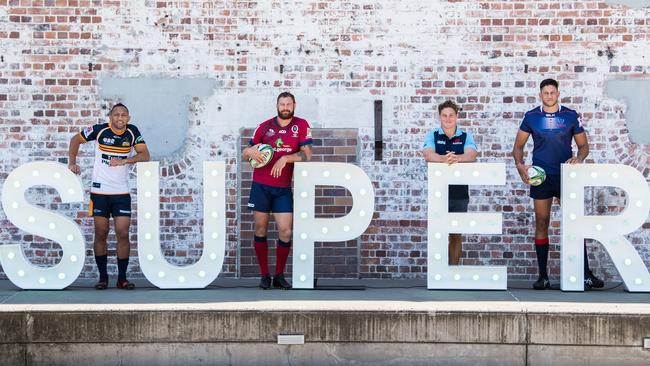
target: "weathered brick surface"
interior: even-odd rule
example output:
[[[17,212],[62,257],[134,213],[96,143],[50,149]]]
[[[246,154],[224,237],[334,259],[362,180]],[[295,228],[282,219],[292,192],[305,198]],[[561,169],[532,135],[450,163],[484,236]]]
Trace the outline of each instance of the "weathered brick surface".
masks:
[[[508,161],[508,178],[506,187],[473,187],[470,210],[503,212],[504,236],[470,235],[464,247],[463,264],[507,264],[511,279],[535,278],[532,206],[523,184],[519,182],[509,154],[522,113],[536,105],[538,80],[551,76],[561,80],[562,103],[581,112],[591,143],[590,162],[628,164],[650,176],[650,146],[634,144],[626,126],[626,104],[606,97],[604,86],[606,79],[643,77],[649,72],[650,10],[614,6],[598,1],[367,1],[363,0],[293,1],[196,1],[0,0],[0,182],[19,164],[41,159],[65,162],[69,137],[84,126],[105,120],[106,107],[116,101],[100,98],[99,81],[111,77],[208,77],[217,80],[216,96],[236,95],[251,98],[276,95],[279,90],[290,89],[297,95],[384,99],[384,159],[374,161],[374,131],[367,124],[351,125],[358,137],[358,153],[352,160],[368,173],[376,187],[376,215],[368,231],[353,246],[325,258],[338,258],[358,249],[359,255],[340,272],[333,263],[320,263],[318,270],[322,275],[376,277],[422,277],[426,269],[426,169],[419,152],[424,133],[435,126],[435,104],[451,97],[462,106],[460,125],[475,134],[482,162]],[[241,146],[240,127],[250,128],[260,121],[238,121],[222,117],[213,99],[193,99],[185,150],[161,160],[161,208],[163,248],[170,261],[181,264],[194,262],[201,249],[201,160],[224,158],[228,165],[228,250],[223,275],[252,275],[254,270],[249,244],[250,218],[238,217],[247,169],[238,165]],[[0,212],[0,243],[21,243],[34,264],[55,263],[61,254],[59,245],[15,229]],[[30,193],[30,200],[73,217],[87,235],[88,255],[83,277],[95,277],[92,255],[92,225],[82,204],[61,204],[53,191],[39,188]],[[587,191],[587,213],[616,214],[625,201],[618,190],[600,188]],[[592,266],[607,279],[619,279],[615,269],[602,247],[593,243]],[[649,222],[628,237],[650,267]],[[84,182],[89,183],[92,148],[85,145],[80,156]],[[551,243],[558,250],[559,210],[553,210]],[[551,275],[559,274],[558,252],[551,253]],[[133,276],[139,276],[134,231]],[[336,153],[323,146],[322,159],[332,159]],[[321,247],[319,252],[334,253],[341,248]],[[326,121],[315,121],[314,127],[327,127]]]

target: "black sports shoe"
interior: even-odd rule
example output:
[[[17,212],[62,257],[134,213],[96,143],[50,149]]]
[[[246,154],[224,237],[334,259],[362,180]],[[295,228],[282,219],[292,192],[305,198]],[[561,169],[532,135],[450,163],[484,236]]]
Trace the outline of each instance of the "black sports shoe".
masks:
[[[589,271],[585,273],[584,278],[584,284],[585,290],[586,290],[593,288],[603,288],[604,286],[604,282],[596,277],[592,272],[593,271]]]
[[[280,275],[275,275],[273,279],[273,287],[275,288],[279,288],[287,290],[292,288],[291,284],[288,283],[285,279],[283,274],[278,274]]]
[[[547,278],[539,277],[537,281],[533,284],[533,288],[536,290],[542,290],[551,288],[549,280]]]
[[[266,290],[270,288],[271,286],[271,276],[267,274],[268,275],[261,276],[259,286],[261,289]]]

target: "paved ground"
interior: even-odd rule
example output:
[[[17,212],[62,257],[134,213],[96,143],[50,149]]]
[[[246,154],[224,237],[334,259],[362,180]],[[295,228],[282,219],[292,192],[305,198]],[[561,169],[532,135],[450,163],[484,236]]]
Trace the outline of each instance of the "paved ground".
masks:
[[[363,311],[391,310],[398,311],[471,311],[475,312],[508,311],[518,312],[522,311],[650,314],[650,293],[627,293],[624,286],[616,283],[608,283],[604,290],[596,290],[580,293],[555,290],[537,291],[530,289],[530,282],[511,282],[507,291],[428,291],[424,280],[321,280],[322,289],[312,290],[261,290],[256,287],[257,279],[232,279],[224,278],[216,281],[206,289],[196,290],[159,290],[144,280],[134,281],[138,287],[134,292],[112,288],[99,292],[93,288],[94,281],[80,280],[64,291],[32,291],[20,290],[7,281],[0,281],[0,311],[21,311],[26,310],[43,311],[126,310],[214,309],[219,310],[267,310],[292,309],[296,310]],[[331,289],[331,286],[347,286],[358,290]]]

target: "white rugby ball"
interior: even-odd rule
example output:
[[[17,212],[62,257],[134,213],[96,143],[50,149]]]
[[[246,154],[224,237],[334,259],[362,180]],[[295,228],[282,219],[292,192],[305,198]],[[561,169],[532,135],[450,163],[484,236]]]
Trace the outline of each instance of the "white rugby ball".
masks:
[[[259,150],[262,154],[263,160],[261,163],[256,160],[252,159],[248,159],[250,164],[253,168],[258,168],[262,167],[266,165],[270,162],[273,157],[274,151],[272,147],[270,145],[266,144],[260,144],[258,147],[258,152]]]
[[[531,166],[527,171],[527,172],[529,179],[529,184],[533,185],[534,186],[538,186],[542,184],[545,180],[546,178],[546,174],[543,168],[542,168],[538,166]]]

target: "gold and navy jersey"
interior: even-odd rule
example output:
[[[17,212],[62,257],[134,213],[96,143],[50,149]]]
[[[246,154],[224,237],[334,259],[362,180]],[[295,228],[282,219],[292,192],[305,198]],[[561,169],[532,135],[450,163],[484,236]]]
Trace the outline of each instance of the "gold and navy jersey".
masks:
[[[127,194],[130,190],[129,188],[128,177],[130,167],[127,165],[111,167],[109,165],[111,159],[125,159],[133,155],[134,146],[140,144],[146,144],[137,127],[128,123],[126,129],[121,134],[111,128],[110,123],[104,123],[89,126],[79,133],[85,142],[92,141],[96,141],[95,154],[91,192],[99,194]]]

